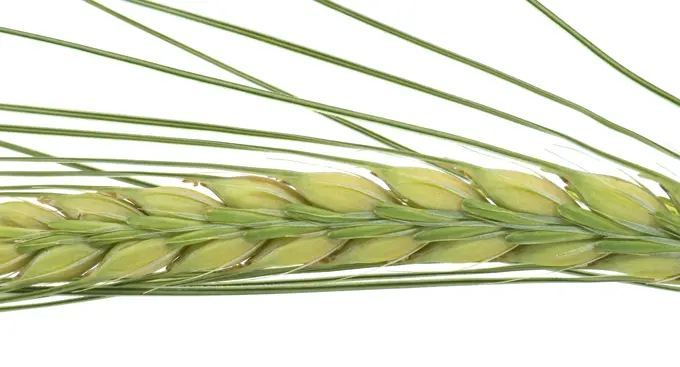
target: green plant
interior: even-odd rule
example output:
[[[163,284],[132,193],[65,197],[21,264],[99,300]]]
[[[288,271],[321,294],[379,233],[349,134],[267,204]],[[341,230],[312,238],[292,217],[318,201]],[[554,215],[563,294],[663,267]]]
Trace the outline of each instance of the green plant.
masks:
[[[126,22],[267,90],[262,90],[62,40],[1,27],[3,33],[67,47],[186,78],[309,108],[390,147],[383,148],[318,138],[191,122],[37,107],[0,104],[0,110],[247,135],[377,151],[418,159],[437,168],[397,167],[309,151],[215,141],[92,131],[0,125],[0,131],[165,143],[294,154],[350,164],[371,171],[384,186],[363,177],[333,172],[309,173],[210,163],[86,158],[58,158],[8,143],[1,145],[34,158],[0,158],[0,161],[51,162],[63,164],[82,171],[4,171],[4,176],[94,176],[111,177],[143,188],[48,185],[5,186],[4,196],[35,196],[55,210],[22,202],[0,203],[0,238],[0,272],[8,274],[0,290],[0,304],[63,295],[76,297],[65,301],[3,307],[8,310],[97,299],[114,295],[240,294],[555,281],[570,282],[626,282],[673,290],[680,268],[677,256],[680,240],[680,218],[677,214],[678,183],[668,176],[610,154],[567,135],[494,108],[346,60],[227,23],[142,0],[128,1],[240,34],[448,100],[560,138],[639,173],[663,186],[670,198],[659,198],[636,182],[581,171],[446,132],[298,98],[91,0],[86,2]],[[563,189],[544,177],[516,171],[486,169],[466,162],[421,154],[344,118],[351,117],[473,146],[536,166],[563,179],[568,185]],[[443,49],[325,0],[320,3],[429,49],[492,74],[587,115],[598,122],[677,159],[678,154],[583,107],[488,66]],[[147,171],[102,171],[82,164],[89,162],[218,169],[258,175],[230,177]],[[477,263],[478,268],[444,272],[411,272],[400,275],[375,272],[388,265],[437,263]],[[155,186],[132,177],[141,176],[179,177],[208,187],[222,202],[188,188]],[[539,269],[574,275],[555,277],[469,278],[463,275],[511,272]],[[296,273],[314,273],[313,279],[276,278],[260,281],[261,277],[288,275]],[[82,190],[82,195],[56,195],[48,190],[64,188]],[[343,276],[336,271],[361,268],[374,270]],[[589,270],[606,270],[624,275],[612,275]],[[515,265],[479,266],[491,262]]]

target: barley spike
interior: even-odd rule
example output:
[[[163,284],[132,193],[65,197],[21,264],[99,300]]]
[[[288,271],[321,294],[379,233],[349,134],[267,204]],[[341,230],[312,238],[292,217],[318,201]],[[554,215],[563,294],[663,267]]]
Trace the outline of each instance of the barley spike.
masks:
[[[352,174],[334,172],[288,173],[279,177],[240,176],[193,182],[210,190],[223,201],[184,187],[108,188],[98,192],[46,195],[38,200],[42,205],[20,201],[0,203],[0,272],[6,276],[0,285],[1,303],[101,287],[115,290],[117,286],[145,289],[203,286],[249,273],[285,274],[303,269],[330,272],[349,268],[378,267],[399,264],[463,263],[505,263],[514,266],[606,270],[652,282],[671,281],[680,275],[680,216],[666,209],[666,204],[635,183],[605,176],[581,172],[559,172],[572,188],[572,194],[543,177],[512,171],[500,171],[470,165],[459,171],[471,179],[470,183],[451,173],[427,168],[385,167],[374,171],[375,180]],[[35,285],[59,282],[67,285],[44,288]]]

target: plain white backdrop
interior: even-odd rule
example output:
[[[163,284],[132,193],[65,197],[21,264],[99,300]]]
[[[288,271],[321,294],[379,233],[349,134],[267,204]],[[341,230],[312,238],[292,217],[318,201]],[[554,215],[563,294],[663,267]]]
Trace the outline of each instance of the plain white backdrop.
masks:
[[[299,366],[391,365],[540,366],[676,365],[674,332],[680,324],[670,311],[680,307],[680,295],[622,284],[580,285],[540,284],[286,295],[179,298],[158,297],[120,298],[67,306],[0,314],[0,343],[3,347],[3,365],[164,365],[168,366],[220,364]],[[339,3],[433,43],[485,63],[583,105],[666,146],[676,149],[680,108],[647,91],[610,68],[526,2],[501,0],[445,1],[344,0]],[[309,110],[26,39],[0,34],[0,103],[19,104],[167,118],[285,132],[370,144],[374,142]],[[680,172],[678,162],[603,127],[587,117],[489,75],[410,44],[308,0],[162,0],[163,3],[263,32],[483,103],[571,135],[614,154],[660,171]],[[623,176],[630,173],[555,138],[463,106],[239,36],[117,0],[101,0],[103,4],[241,70],[304,98],[450,132],[574,167]],[[677,51],[678,1],[544,0],[544,4],[623,64],[675,95],[680,95],[680,55]],[[251,84],[137,29],[79,0],[0,0],[0,26],[72,41],[247,85]],[[50,137],[2,133],[2,139],[63,157],[106,157],[208,162],[315,170],[330,167],[363,173],[351,167],[292,156],[157,144]],[[231,135],[1,112],[0,123],[222,140],[294,148],[406,165],[414,162],[394,156]],[[478,150],[361,121],[355,121],[422,152],[497,167],[527,168]],[[2,186],[31,182],[83,183],[83,179],[35,179],[2,177]],[[55,164],[0,164],[2,170],[64,170]],[[106,169],[120,170],[140,168],[115,165],[96,165]],[[91,184],[112,184],[111,179],[86,179]],[[160,184],[182,184],[176,179],[153,179]],[[1,156],[19,155],[3,150]]]

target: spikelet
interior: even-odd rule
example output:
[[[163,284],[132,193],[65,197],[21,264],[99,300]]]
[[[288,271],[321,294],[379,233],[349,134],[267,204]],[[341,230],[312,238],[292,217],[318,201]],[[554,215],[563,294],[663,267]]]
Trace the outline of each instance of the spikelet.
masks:
[[[241,236],[236,238],[216,239],[200,244],[193,245],[186,249],[177,260],[170,265],[169,271],[179,273],[207,272],[235,265],[245,260],[244,256],[251,253],[259,244],[259,242],[250,241]]]
[[[370,238],[353,240],[347,243],[343,251],[333,258],[332,262],[337,265],[384,263],[407,257],[415,251],[423,246],[423,244],[415,241],[411,235],[404,235],[402,236]]]
[[[365,178],[345,173],[327,172],[319,173],[302,173],[289,177],[284,180],[294,187],[304,197],[314,205],[333,211],[343,213],[372,211],[375,206],[381,203],[394,203],[395,199],[389,192],[375,183]]]
[[[323,235],[309,236],[295,238],[281,238],[270,241],[266,247],[256,256],[252,260],[251,265],[255,268],[272,268],[296,266],[304,265],[318,261],[340,247],[346,241],[339,239],[333,239]]]
[[[389,167],[373,170],[374,174],[387,183],[394,193],[408,205],[420,208],[444,210],[461,210],[462,200],[469,199],[483,200],[483,196],[470,185],[457,177],[443,172],[430,169],[413,167]]]
[[[54,207],[70,219],[110,222],[124,222],[131,216],[141,215],[142,212],[127,203],[105,195],[94,193],[86,193],[75,195],[50,195],[40,198],[40,202]]]
[[[32,255],[31,254],[21,253],[17,250],[16,245],[11,243],[0,243],[0,275],[14,272],[23,268],[30,260]]]
[[[180,250],[167,245],[167,240],[162,238],[153,238],[147,240],[126,242],[116,246],[108,252],[101,262],[88,276],[88,280],[100,281],[105,280],[116,280],[135,277],[141,277],[155,272],[169,265],[175,258]]]
[[[43,207],[31,203],[20,201],[14,202],[7,202],[0,204],[0,223],[5,226],[39,229],[44,229],[48,228],[49,223],[56,220],[63,219],[60,215]]]
[[[19,275],[18,280],[22,282],[38,283],[43,282],[61,282],[71,280],[81,275],[94,266],[102,259],[106,252],[104,249],[96,249],[82,243],[59,246],[54,246],[41,252],[30,261]]]
[[[573,199],[565,192],[556,185],[548,180],[540,177],[520,172],[514,171],[476,167],[464,168],[463,172],[473,180],[497,205],[514,211],[549,216],[559,216],[558,209],[560,205],[574,203]]]
[[[206,195],[190,189],[179,187],[156,187],[154,188],[143,188],[119,189],[115,191],[115,195],[125,199],[135,204],[147,214],[181,218],[202,219],[204,212],[211,208],[222,206],[222,204]]]
[[[565,242],[545,245],[522,246],[504,256],[502,260],[513,263],[540,265],[545,266],[568,267],[584,265],[602,256],[597,250],[592,241],[576,241],[572,242]]]
[[[416,263],[470,263],[483,262],[495,259],[499,256],[508,252],[516,246],[505,240],[504,236],[493,236],[495,237],[469,240],[447,241],[443,241],[430,244],[421,251],[414,255],[411,262]]]
[[[303,197],[290,187],[276,180],[264,177],[250,176],[243,176],[215,179],[201,180],[200,184],[211,190],[223,203],[229,207],[243,209],[283,209],[286,205],[293,204],[300,204],[305,202]]]
[[[591,174],[577,171],[566,171],[561,173],[564,180],[568,183],[568,187],[577,193],[583,202],[593,210],[621,223],[630,223],[653,227],[657,226],[655,218],[655,213],[666,210],[663,204],[653,195],[646,190],[637,185],[613,176]]]
[[[678,276],[680,273],[680,260],[676,257],[650,256],[632,255],[611,255],[593,264],[593,268],[601,270],[607,270],[649,279],[660,280]]]

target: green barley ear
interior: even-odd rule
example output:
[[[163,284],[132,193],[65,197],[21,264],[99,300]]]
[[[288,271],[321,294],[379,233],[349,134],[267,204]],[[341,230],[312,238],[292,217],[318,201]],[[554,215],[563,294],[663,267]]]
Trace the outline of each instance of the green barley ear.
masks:
[[[488,169],[480,167],[470,166],[462,169],[463,173],[474,181],[497,205],[514,211],[547,216],[558,216],[558,205],[574,203],[573,199],[562,189],[547,179],[522,172],[497,169]]]
[[[603,255],[595,249],[594,241],[585,241],[565,242],[542,246],[542,245],[519,246],[517,250],[513,251],[502,257],[502,261],[513,263],[530,264],[544,266],[550,266],[567,267],[585,264],[594,260]]]
[[[223,206],[222,204],[208,196],[194,190],[180,187],[157,187],[153,188],[127,188],[114,190],[114,194],[118,197],[123,198],[133,203],[139,207],[147,214],[192,219],[202,219],[205,211],[211,208]]]
[[[131,241],[119,244],[109,251],[101,262],[86,278],[93,281],[114,280],[128,278],[135,278],[150,274],[163,268],[170,264],[175,258],[181,249],[167,246],[167,239],[161,238],[154,238],[141,241]]]
[[[18,281],[35,283],[42,282],[54,282],[69,281],[82,274],[97,264],[103,257],[107,250],[96,249],[84,244],[70,244],[72,245],[55,246],[41,252],[31,260],[18,277]]]
[[[656,212],[666,211],[664,205],[655,196],[645,189],[631,182],[616,177],[568,170],[559,173],[569,187],[579,195],[580,199],[594,211],[598,212],[624,225],[634,224],[652,227],[658,227],[654,216]]]
[[[363,264],[384,263],[398,260],[408,256],[423,246],[423,244],[414,240],[412,235],[403,235],[394,237],[383,237],[363,239],[357,239],[349,241],[341,252],[333,258],[332,263],[336,265]]]
[[[295,238],[281,238],[270,241],[260,253],[252,260],[251,265],[255,268],[269,268],[299,266],[309,264],[322,259],[345,243],[345,240],[330,238],[324,235],[306,236]]]
[[[0,275],[5,274],[11,273],[21,269],[31,260],[32,254],[27,254],[21,253],[17,250],[16,245],[8,243],[0,243]]]
[[[373,210],[378,203],[396,203],[395,198],[386,190],[368,179],[358,176],[344,173],[328,172],[319,173],[302,173],[285,177],[285,181],[292,185],[300,194],[313,204],[326,209],[342,213],[363,212],[368,212]]]
[[[633,276],[659,280],[677,276],[680,272],[680,258],[672,256],[665,256],[655,255],[651,256],[643,255],[610,255],[594,263],[591,267],[595,269],[613,271]]]
[[[510,243],[505,240],[504,236],[498,234],[498,236],[473,240],[451,241],[438,242],[430,244],[412,258],[413,263],[466,263],[483,262],[497,257],[513,249],[516,245]]]
[[[96,193],[84,193],[75,195],[59,194],[54,194],[46,196],[40,198],[40,202],[54,207],[66,215],[66,218],[92,221],[113,222],[124,222],[132,216],[142,215],[142,213],[131,205],[120,200],[104,195]]]
[[[5,226],[38,229],[47,229],[50,222],[57,220],[64,219],[59,214],[55,212],[31,203],[20,201],[8,202],[0,204],[0,224]]]
[[[209,189],[229,207],[244,209],[281,209],[289,204],[296,204],[305,203],[304,198],[290,187],[276,180],[268,178],[253,176],[243,176],[241,177],[232,177],[226,178],[201,180],[199,183]]]
[[[230,266],[235,265],[241,262],[258,247],[260,242],[254,241],[250,241],[240,235],[239,237],[211,240],[203,244],[190,246],[182,253],[178,259],[169,266],[169,271],[175,273],[205,272]]]
[[[483,196],[469,184],[453,175],[431,169],[414,167],[386,167],[372,170],[374,174],[387,183],[395,194],[410,206],[427,209],[450,210],[460,210],[462,201],[466,199],[474,199],[483,200]]]

